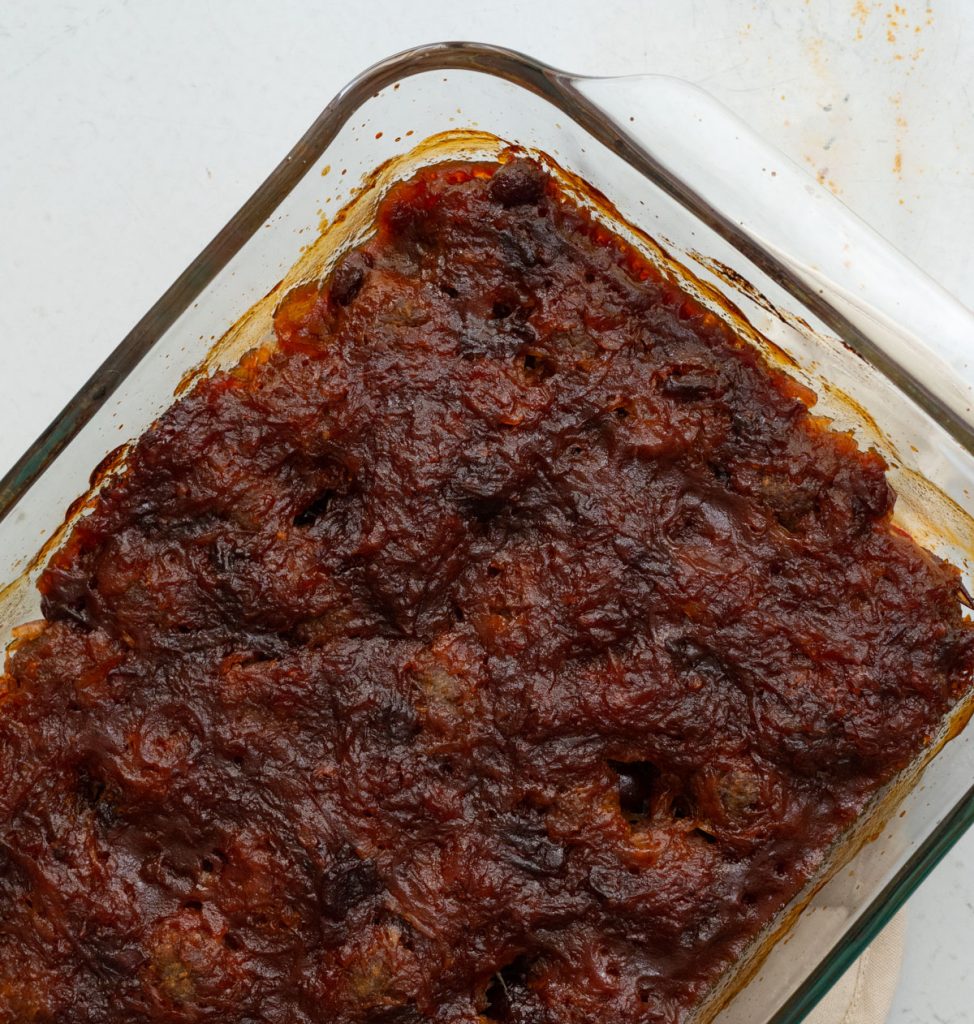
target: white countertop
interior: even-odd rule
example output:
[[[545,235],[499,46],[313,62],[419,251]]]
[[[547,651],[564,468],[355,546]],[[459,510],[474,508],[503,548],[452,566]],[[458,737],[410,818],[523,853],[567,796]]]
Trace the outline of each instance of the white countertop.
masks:
[[[252,192],[343,83],[371,62],[409,45],[459,37],[512,46],[572,70],[604,74],[663,72],[694,80],[739,113],[770,141],[818,176],[851,207],[968,305],[974,304],[974,8],[962,0],[879,2],[872,0],[776,0],[562,1],[553,25],[540,14],[552,6],[523,0],[431,0],[406,5],[385,0],[240,2],[225,0],[86,0],[2,0],[0,21],[0,474],[8,468],[120,339]],[[974,1022],[974,836],[971,831],[910,901],[906,962],[891,1021],[902,1024]]]

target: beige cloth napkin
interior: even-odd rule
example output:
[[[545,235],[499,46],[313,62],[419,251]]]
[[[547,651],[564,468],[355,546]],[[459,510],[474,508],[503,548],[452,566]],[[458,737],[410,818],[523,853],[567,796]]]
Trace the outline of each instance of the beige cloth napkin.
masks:
[[[888,1016],[899,979],[905,939],[905,915],[901,911],[888,925],[861,957],[833,987],[807,1019],[806,1024],[884,1024]]]

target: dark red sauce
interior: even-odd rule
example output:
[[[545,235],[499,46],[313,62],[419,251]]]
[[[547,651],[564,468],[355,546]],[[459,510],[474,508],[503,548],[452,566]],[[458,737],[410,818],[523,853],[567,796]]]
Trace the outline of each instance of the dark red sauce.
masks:
[[[970,685],[974,646],[958,607],[959,575],[894,528],[884,462],[809,413],[810,395],[577,207],[530,161],[438,166],[393,189],[381,205],[375,237],[345,257],[325,286],[292,293],[277,316],[278,347],[200,383],[148,431],[41,579],[46,621],[10,655],[0,701],[0,1020],[76,1024],[119,1022],[565,1022],[681,1022],[816,868],[874,791],[929,742],[944,714]]]

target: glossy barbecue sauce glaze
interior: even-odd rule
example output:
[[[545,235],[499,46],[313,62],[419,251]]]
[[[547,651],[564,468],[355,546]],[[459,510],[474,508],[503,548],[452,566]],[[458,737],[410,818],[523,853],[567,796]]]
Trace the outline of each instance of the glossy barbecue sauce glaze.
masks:
[[[917,753],[970,682],[974,647],[958,603],[959,576],[889,524],[893,498],[881,460],[809,413],[810,395],[572,203],[533,162],[436,166],[393,188],[380,206],[375,237],[343,259],[326,284],[292,293],[277,315],[278,346],[200,383],[147,433],[41,579],[46,618],[9,658],[0,714],[0,1020],[45,1022],[562,1022],[683,1022],[761,928],[807,880],[877,787]]]

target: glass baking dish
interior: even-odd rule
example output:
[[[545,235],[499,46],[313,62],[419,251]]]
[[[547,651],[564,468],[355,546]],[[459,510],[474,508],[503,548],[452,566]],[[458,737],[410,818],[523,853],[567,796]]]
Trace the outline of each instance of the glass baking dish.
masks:
[[[924,545],[961,568],[967,589],[974,587],[974,524],[967,514],[974,485],[974,415],[968,352],[974,351],[974,316],[854,217],[845,207],[698,88],[665,77],[593,78],[571,76],[517,53],[470,43],[442,43],[407,51],[367,70],[337,96],[249,201],[153,307],[0,484],[0,581],[11,581],[0,593],[0,643],[7,645],[17,625],[40,615],[34,582],[47,556],[124,456],[124,442],[140,435],[196,375],[235,361],[243,351],[268,337],[272,310],[289,285],[324,272],[342,246],[365,233],[376,196],[394,179],[443,156],[494,154],[507,143],[548,155],[586,202],[734,325],[818,395],[817,410],[885,456],[899,497],[895,519]],[[713,996],[698,1018],[732,1024],[800,1022],[974,819],[974,736],[961,730],[972,707],[960,707],[931,746],[936,756],[904,773],[836,852],[828,881],[818,878],[755,947],[752,959]]]

